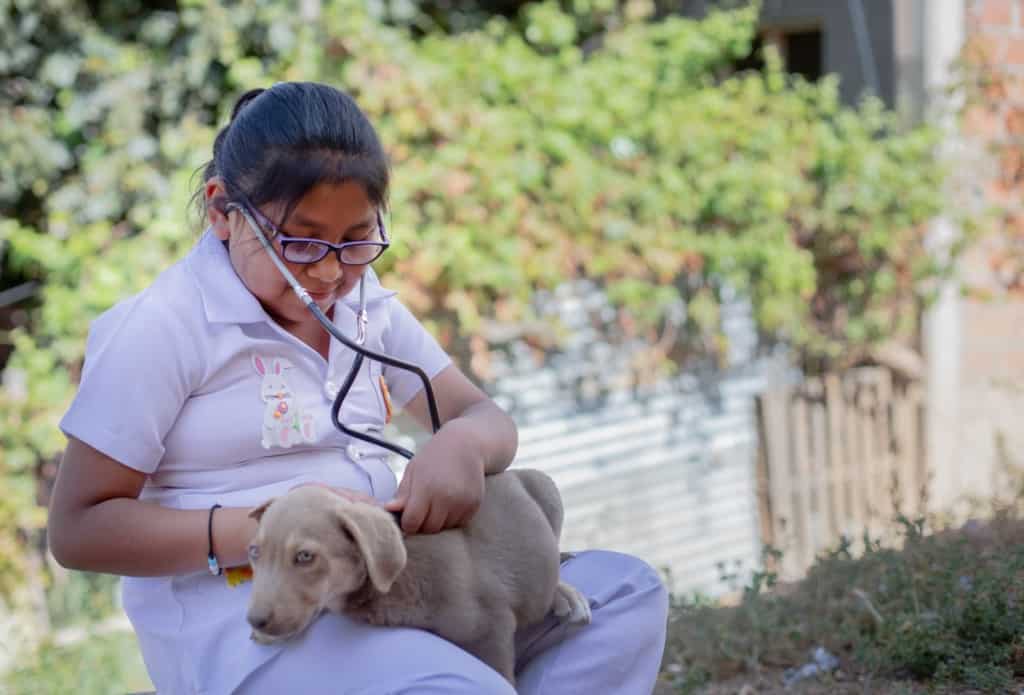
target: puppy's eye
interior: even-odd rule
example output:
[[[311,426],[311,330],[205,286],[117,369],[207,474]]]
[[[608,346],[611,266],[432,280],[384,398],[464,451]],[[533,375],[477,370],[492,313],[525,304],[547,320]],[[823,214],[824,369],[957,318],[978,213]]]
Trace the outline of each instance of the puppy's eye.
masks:
[[[308,564],[312,562],[314,558],[313,553],[305,550],[301,550],[296,553],[294,560],[296,564]]]
[[[250,561],[256,561],[259,557],[259,546],[253,544],[248,547],[248,556]]]

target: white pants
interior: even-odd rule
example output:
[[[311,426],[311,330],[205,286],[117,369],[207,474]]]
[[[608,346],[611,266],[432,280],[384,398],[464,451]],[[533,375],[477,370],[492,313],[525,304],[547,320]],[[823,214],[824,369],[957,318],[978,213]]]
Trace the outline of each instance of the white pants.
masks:
[[[655,570],[634,557],[613,552],[591,551],[578,554],[563,564],[561,576],[588,597],[592,610],[592,623],[583,627],[560,625],[551,618],[517,637],[517,691],[524,694],[614,693],[618,695],[650,695],[662,660],[666,632],[668,603],[666,591]],[[372,695],[411,693],[512,695],[515,691],[499,674],[458,647],[430,633],[416,629],[372,627],[333,615],[326,615],[317,620],[306,633],[249,676],[236,692],[245,695],[278,695],[282,693]]]

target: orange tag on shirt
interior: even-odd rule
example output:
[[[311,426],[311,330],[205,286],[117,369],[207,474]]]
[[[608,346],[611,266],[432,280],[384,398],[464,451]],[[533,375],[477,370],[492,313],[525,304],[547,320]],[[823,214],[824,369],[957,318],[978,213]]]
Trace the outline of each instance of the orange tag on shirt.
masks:
[[[233,567],[225,569],[224,573],[227,584],[231,587],[236,587],[243,583],[251,580],[253,576],[253,570],[248,564],[243,566]]]
[[[388,388],[383,375],[379,375],[379,382],[386,413],[385,424],[390,423],[392,417],[393,409]]]

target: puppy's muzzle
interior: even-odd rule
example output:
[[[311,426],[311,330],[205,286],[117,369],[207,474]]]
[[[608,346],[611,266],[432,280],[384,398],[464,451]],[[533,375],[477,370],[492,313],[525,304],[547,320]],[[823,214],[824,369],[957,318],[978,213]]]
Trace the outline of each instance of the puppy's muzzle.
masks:
[[[270,624],[273,617],[273,610],[261,611],[250,610],[247,615],[247,620],[252,627],[258,631],[263,631]]]

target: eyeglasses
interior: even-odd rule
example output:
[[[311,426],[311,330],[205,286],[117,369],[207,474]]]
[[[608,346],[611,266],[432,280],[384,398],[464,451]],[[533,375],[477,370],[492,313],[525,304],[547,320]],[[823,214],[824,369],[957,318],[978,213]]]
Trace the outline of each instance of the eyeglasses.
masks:
[[[380,210],[376,214],[376,228],[368,239],[335,244],[322,240],[305,237],[295,237],[286,235],[254,206],[245,205],[245,209],[256,218],[272,232],[271,236],[281,244],[281,256],[287,261],[296,264],[316,264],[333,251],[340,262],[347,265],[366,265],[380,257],[390,244]],[[225,208],[226,212],[243,207],[242,203],[230,203]]]

